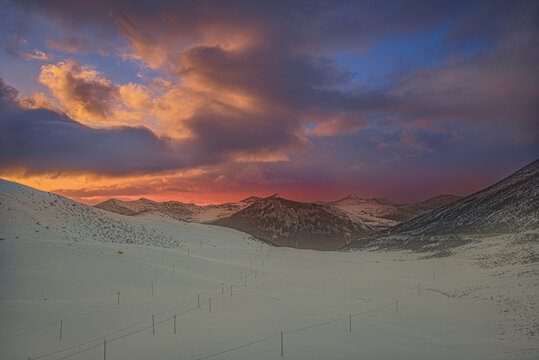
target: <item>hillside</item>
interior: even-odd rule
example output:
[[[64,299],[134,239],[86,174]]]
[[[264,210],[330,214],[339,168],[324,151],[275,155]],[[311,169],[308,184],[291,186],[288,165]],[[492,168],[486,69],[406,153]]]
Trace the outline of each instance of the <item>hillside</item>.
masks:
[[[41,191],[19,184],[0,179],[0,210],[1,226],[4,231],[9,230],[16,232],[21,229],[31,227],[33,232],[47,236],[53,235],[58,238],[72,241],[93,240],[122,243],[151,244],[164,247],[180,247],[181,243],[168,235],[148,229],[143,225],[131,223],[120,215],[112,214],[71,200],[59,195]]]
[[[459,199],[459,197],[454,195],[441,195],[419,202],[407,204],[398,204],[382,198],[362,198],[354,194],[351,194],[346,197],[333,202],[329,203],[349,214],[352,219],[365,224],[377,230],[382,230],[394,226],[403,221],[406,221]]]
[[[110,199],[94,206],[96,207],[111,212],[127,215],[134,215],[140,212],[150,210],[156,211],[175,219],[180,220],[199,222],[205,222],[221,218],[229,215],[234,212],[242,209],[258,199],[257,197],[251,197],[235,203],[228,203],[216,205],[209,205],[201,206],[191,203],[186,203],[175,201],[157,202],[149,199],[141,198],[137,200],[129,201],[124,201],[116,199]]]
[[[445,240],[449,243],[460,244],[467,241],[464,236],[469,235],[518,234],[539,229],[539,185],[538,181],[539,159],[523,168],[492,186],[437,209],[388,229],[374,234],[369,240],[363,239],[357,244],[374,242],[380,244],[414,247],[418,247],[422,244]]]
[[[481,359],[485,358],[536,359],[538,326],[537,279],[537,242],[515,243],[506,235],[475,241],[458,248],[455,256],[441,258],[405,251],[358,251],[320,252],[270,247],[241,232],[217,226],[179,221],[154,210],[144,210],[130,216],[109,213],[77,203],[63,197],[5,181],[0,181],[0,282],[4,291],[0,291],[0,359],[93,359],[104,356],[115,359],[202,359],[218,354],[223,360],[274,359],[279,356],[281,330],[284,334],[285,357],[296,359],[334,359],[355,359],[359,353],[370,359]],[[251,205],[272,204],[266,212],[291,212],[294,207],[301,216],[324,213],[340,216],[339,210],[321,205],[311,207],[274,197],[257,201]],[[63,326],[63,337],[59,340],[59,330]],[[452,350],[440,352],[441,345]]]
[[[366,234],[373,231],[369,227],[354,221],[344,212],[334,207],[322,204],[298,202],[284,199],[274,195],[270,197],[257,200],[249,206],[227,217],[210,222],[213,224],[232,228],[246,232],[258,238],[279,246],[283,246],[321,250],[332,250],[340,248],[358,236]]]

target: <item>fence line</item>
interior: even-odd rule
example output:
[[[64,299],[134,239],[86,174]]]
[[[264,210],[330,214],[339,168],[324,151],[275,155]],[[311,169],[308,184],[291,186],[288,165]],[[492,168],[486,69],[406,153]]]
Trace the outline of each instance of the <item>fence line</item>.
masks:
[[[31,357],[31,359],[36,360],[41,359],[77,348],[108,337],[150,320],[152,317],[150,316],[125,327],[91,339],[68,347],[44,354],[42,354]],[[175,316],[179,317],[198,309],[198,305],[179,313],[174,314],[165,319],[160,321],[155,324],[157,326],[171,320]],[[106,341],[110,343],[141,332],[153,327],[150,325],[145,327]],[[157,313],[159,315],[173,310],[197,298],[198,295],[186,300],[174,307]],[[102,344],[100,343],[72,354],[68,354],[60,359],[66,359],[92,349]],[[224,295],[224,293],[220,292],[218,294],[199,304],[202,305],[207,304],[209,300]],[[240,280],[232,284],[232,286],[238,285],[242,281]],[[60,322],[60,320],[47,325],[51,326]],[[248,269],[247,273],[251,273],[252,271]]]
[[[198,305],[191,308],[180,313],[175,314],[153,324],[116,337],[108,339],[107,342],[108,343],[114,342],[150,329],[163,324],[174,319],[175,316],[178,317],[186,314],[198,309]],[[82,343],[50,353],[36,356],[30,359],[36,360],[44,358],[82,346],[98,340],[104,339],[112,333],[107,334]],[[96,347],[103,345],[100,342],[89,347],[71,354],[65,355],[59,359],[67,359],[93,349]],[[211,298],[215,298],[224,295],[220,293],[216,295],[201,303],[201,305],[207,304]],[[242,281],[237,281],[234,285],[238,284]],[[143,320],[145,321],[152,318],[151,317]]]
[[[0,338],[0,343],[6,342],[18,337],[19,337],[41,330],[54,325],[60,323],[61,320],[56,320],[49,322],[32,329],[26,330],[16,334],[10,335],[4,338]],[[91,308],[101,305],[100,303],[93,303],[82,309],[74,312],[71,314],[62,317],[62,321],[63,320],[69,319],[75,316],[83,313],[87,311]],[[174,308],[156,313],[157,314],[166,313],[164,312],[172,311]],[[189,256],[188,252],[183,252],[185,256]],[[184,304],[179,304],[175,308],[182,306]],[[124,288],[122,291],[126,291]]]
[[[305,331],[311,329],[323,326],[350,318],[355,317],[382,310],[392,306],[396,303],[392,301],[382,306],[372,309],[349,314],[333,319],[302,327],[284,331],[268,336],[261,338],[217,352],[194,359],[192,360],[202,360],[238,350],[244,348],[281,336],[281,334],[288,334]],[[36,360],[73,349],[87,344],[97,340],[105,338],[111,334],[105,335],[52,353],[31,357]],[[107,339],[107,342],[114,342],[150,329],[155,325],[150,325],[113,338]],[[184,315],[198,309],[198,305],[179,313],[174,314],[156,323],[155,326],[158,326],[170,321],[176,317]],[[80,354],[91,350],[103,344],[99,343],[65,356],[59,359],[67,359]],[[219,291],[217,294],[209,298],[199,305],[207,304],[213,299],[223,296],[225,292]],[[418,290],[414,287],[405,294],[396,300],[402,300],[407,298]],[[243,282],[242,278],[231,285],[234,286]],[[254,270],[248,269],[245,273],[250,274],[254,273]],[[171,309],[160,312],[165,313],[174,310],[177,306]],[[420,280],[423,280],[431,276],[429,274]],[[440,264],[434,271],[438,270],[442,265]],[[193,300],[196,296],[189,299]],[[133,324],[128,327],[136,326]],[[137,325],[143,322],[141,320]],[[126,328],[121,329],[123,332]],[[113,333],[118,333],[118,330]]]
[[[377,308],[355,313],[353,313],[334,319],[329,320],[311,325],[289,330],[283,331],[280,333],[256,340],[246,344],[240,345],[227,349],[208,355],[194,359],[192,360],[201,360],[220,355],[225,353],[230,352],[256,344],[284,334],[289,334],[303,331],[323,326],[346,319],[359,316],[378,311],[388,308],[394,305],[393,300],[392,302]],[[416,291],[416,288],[412,289],[406,294],[397,299],[401,300],[406,298]],[[435,270],[439,269],[443,264],[438,266]],[[422,280],[429,276],[431,275],[426,275]]]
[[[240,345],[224,350],[218,352],[194,359],[195,360],[202,360],[217,356],[226,353],[238,350],[261,342],[266,341],[273,338],[279,337],[281,333],[277,333],[261,339],[255,340],[251,342],[246,344]]]
[[[26,335],[33,332],[44,329],[53,325],[58,324],[60,323],[60,319],[56,321],[50,322],[48,323],[32,329],[16,334],[13,335],[2,339],[0,339],[0,343],[22,336]]]

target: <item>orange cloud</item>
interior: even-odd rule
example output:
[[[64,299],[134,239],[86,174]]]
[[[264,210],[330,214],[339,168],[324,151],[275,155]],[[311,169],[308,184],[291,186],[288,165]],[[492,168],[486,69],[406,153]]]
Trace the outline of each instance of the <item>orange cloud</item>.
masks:
[[[53,56],[45,53],[45,52],[35,49],[34,49],[33,53],[24,53],[26,52],[21,53],[21,56],[26,60],[36,60],[47,61],[51,60]]]
[[[74,60],[68,59],[57,64],[45,65],[41,68],[39,79],[42,84],[46,86],[59,101],[62,108],[68,114],[77,120],[84,123],[92,123],[109,122],[113,109],[114,103],[118,96],[117,90],[109,79],[102,76],[94,67],[86,65],[81,65]]]
[[[358,113],[352,113],[350,114],[341,114],[329,117],[329,119],[318,117],[317,124],[314,128],[306,133],[318,136],[332,136],[355,133],[361,130],[365,124],[369,124],[369,120],[363,119],[362,115]]]

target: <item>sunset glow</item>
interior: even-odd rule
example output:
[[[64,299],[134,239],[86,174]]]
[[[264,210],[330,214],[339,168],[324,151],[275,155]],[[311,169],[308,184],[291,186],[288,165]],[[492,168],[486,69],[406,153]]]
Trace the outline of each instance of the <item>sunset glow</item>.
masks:
[[[0,1],[2,49],[0,56],[0,177],[92,204],[111,198],[173,200],[203,204],[236,201],[252,195],[267,196],[275,193],[297,200],[333,200],[352,192],[367,197],[384,197],[396,201],[416,201],[442,193],[467,195],[500,179],[537,158],[539,152],[538,99],[539,95],[537,1],[502,2],[474,1],[319,2],[170,1],[125,3],[121,1]]]

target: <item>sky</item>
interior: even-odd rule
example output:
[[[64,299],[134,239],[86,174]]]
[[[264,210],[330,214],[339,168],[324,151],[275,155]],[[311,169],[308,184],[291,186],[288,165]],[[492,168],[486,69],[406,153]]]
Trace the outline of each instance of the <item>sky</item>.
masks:
[[[236,201],[252,195],[263,196],[274,194],[301,201],[334,200],[351,193],[364,197],[382,197],[399,202],[413,202],[444,193],[467,195],[498,181],[539,157],[539,3],[535,1],[228,1],[0,0],[0,177],[92,204],[114,197],[126,200],[144,197],[160,201],[173,200],[203,204]]]

